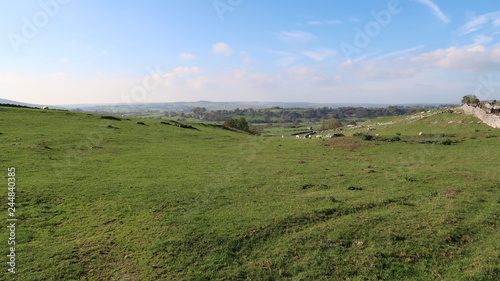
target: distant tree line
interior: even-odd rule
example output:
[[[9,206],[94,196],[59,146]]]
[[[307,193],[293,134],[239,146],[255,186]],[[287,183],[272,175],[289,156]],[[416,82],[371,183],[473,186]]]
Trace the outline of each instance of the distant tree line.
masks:
[[[0,106],[7,107],[23,108],[34,109],[41,109],[38,107],[34,107],[21,105],[17,104],[1,103],[0,102]]]
[[[230,118],[235,118],[239,116],[244,116],[250,123],[289,123],[309,121],[316,122],[333,119],[339,120],[356,119],[368,119],[385,116],[393,116],[411,114],[436,108],[435,106],[422,106],[418,107],[406,106],[389,106],[387,107],[374,108],[360,107],[348,107],[330,108],[326,107],[305,109],[301,108],[290,108],[284,109],[279,107],[275,107],[266,109],[256,109],[250,108],[246,109],[222,110],[207,111],[205,108],[196,107],[191,110],[192,113],[176,112],[169,112],[169,116],[178,116],[195,118],[204,121],[223,122]]]

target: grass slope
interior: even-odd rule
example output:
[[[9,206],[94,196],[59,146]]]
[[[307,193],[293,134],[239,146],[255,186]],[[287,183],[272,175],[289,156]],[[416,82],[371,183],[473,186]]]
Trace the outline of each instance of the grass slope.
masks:
[[[117,121],[90,114],[8,108],[0,108],[0,136],[2,181],[6,187],[7,167],[17,167],[17,216],[21,219],[16,230],[17,274],[3,273],[2,278],[12,280],[367,280],[498,280],[500,247],[498,224],[500,213],[500,180],[498,172],[498,131],[478,123],[471,117],[455,114],[442,114],[408,123],[378,128],[377,134],[391,136],[399,132],[403,142],[363,141],[354,137],[325,140],[305,140],[255,137],[201,124],[190,124],[198,130],[161,124],[156,120],[133,119]],[[419,144],[414,140],[441,139],[440,134],[452,135],[455,145]],[[9,234],[4,227],[2,238],[4,260],[9,251],[5,241]],[[430,136],[417,136],[422,130]]]

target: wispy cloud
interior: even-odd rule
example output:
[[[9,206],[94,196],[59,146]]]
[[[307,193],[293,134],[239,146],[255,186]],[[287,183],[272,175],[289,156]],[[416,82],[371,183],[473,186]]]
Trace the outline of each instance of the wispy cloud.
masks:
[[[300,67],[294,67],[287,70],[285,77],[287,80],[302,81],[308,81],[317,84],[337,84],[342,82],[343,80],[341,76],[335,75],[334,76],[325,74],[321,71],[315,68],[311,67],[306,67],[302,66]]]
[[[459,30],[460,35],[465,35],[472,32],[476,31],[485,27],[489,24],[491,23],[494,27],[496,27],[500,26],[500,11],[480,15],[472,19],[460,27]]]
[[[220,42],[213,45],[212,48],[213,53],[218,54],[226,55],[227,56],[231,56],[233,53],[233,51],[229,45],[225,43]]]
[[[299,23],[296,25],[301,26],[305,26],[309,25],[316,26],[326,25],[337,24],[342,24],[342,21],[338,20],[311,20],[305,23]]]
[[[378,60],[396,57],[403,57],[413,55],[419,50],[425,47],[424,45],[420,45],[418,46],[402,50],[396,51],[377,57],[376,60]]]
[[[193,60],[197,58],[193,55],[188,53],[183,53],[179,55],[179,59],[184,60]]]
[[[326,48],[318,48],[312,51],[304,51],[303,54],[304,55],[307,57],[317,61],[322,61],[327,58],[333,56],[337,54],[338,53],[334,50]]]
[[[275,63],[279,66],[289,66],[301,58],[300,56],[294,53],[285,51],[270,50],[270,52],[279,57],[278,61]]]
[[[380,57],[382,58],[357,63],[345,62],[339,66],[339,70],[346,72],[352,72],[356,76],[363,79],[399,79],[411,77],[425,70],[442,70],[456,72],[460,72],[481,73],[496,70],[500,61],[500,48],[488,49],[480,45],[464,48],[451,47],[446,49],[440,49],[425,53],[406,57],[388,58]],[[411,49],[417,49],[417,47]],[[402,52],[400,51],[394,53]]]
[[[289,43],[297,43],[304,44],[315,39],[316,39],[316,37],[310,33],[301,31],[284,31],[280,33],[279,33],[278,37],[283,41]]]
[[[476,36],[473,39],[474,43],[468,47],[482,46],[493,41],[493,37],[487,36],[481,34]]]
[[[430,0],[413,0],[428,7],[436,17],[440,20],[445,23],[449,23],[450,21],[449,19],[441,10],[435,3]]]
[[[313,25],[320,25],[323,23],[320,21],[310,21],[306,24]]]

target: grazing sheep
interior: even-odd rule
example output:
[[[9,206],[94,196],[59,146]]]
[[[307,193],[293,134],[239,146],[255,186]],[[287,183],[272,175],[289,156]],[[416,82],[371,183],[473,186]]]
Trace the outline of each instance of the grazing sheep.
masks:
[[[419,132],[418,136],[419,135],[420,137],[423,133],[424,132]]]
[[[48,110],[50,108],[47,106],[43,106],[42,110],[43,109],[44,110]]]
[[[300,139],[301,138],[300,135],[296,135],[296,139]]]

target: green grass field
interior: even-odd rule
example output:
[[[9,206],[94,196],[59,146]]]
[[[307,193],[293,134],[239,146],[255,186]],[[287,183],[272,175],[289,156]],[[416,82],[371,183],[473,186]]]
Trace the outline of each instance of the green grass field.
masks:
[[[0,239],[3,256],[2,280],[377,280],[500,280],[500,239],[498,222],[500,218],[499,130],[478,123],[474,117],[447,113],[409,122],[380,127],[369,133],[387,137],[400,136],[401,142],[365,141],[356,137],[310,140],[290,138],[267,138],[239,133],[209,125],[190,123],[196,130],[161,124],[159,120],[133,118],[118,120],[102,119],[100,115],[59,111],[20,109],[0,107],[0,136],[4,224]],[[9,167],[16,167],[16,274],[7,272],[9,251],[7,221],[7,171]],[[424,143],[448,138],[454,142],[450,145]]]

